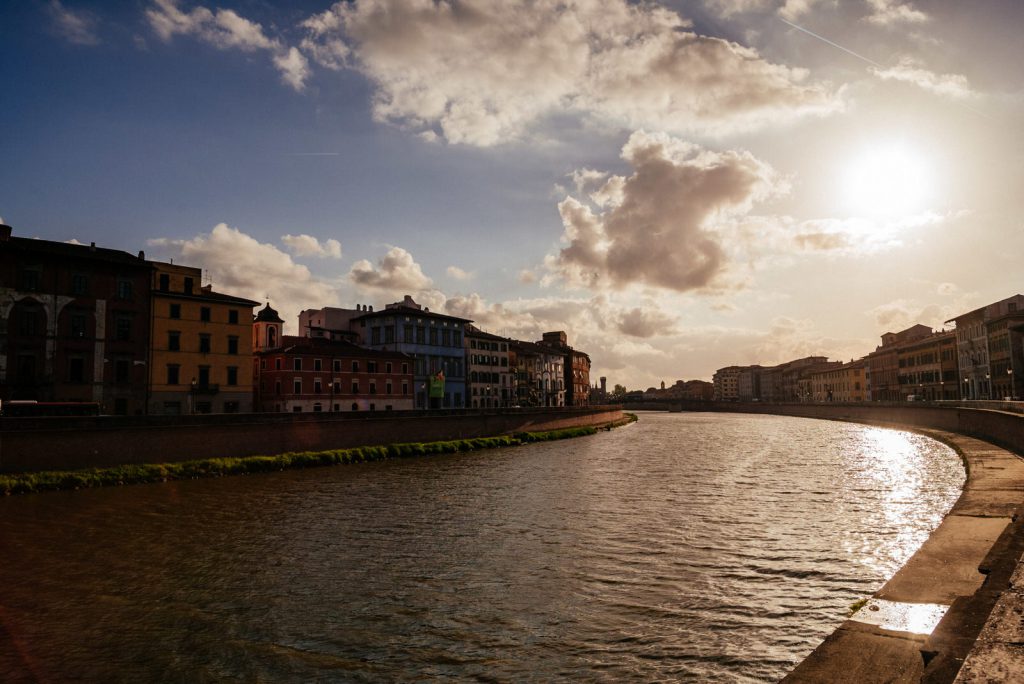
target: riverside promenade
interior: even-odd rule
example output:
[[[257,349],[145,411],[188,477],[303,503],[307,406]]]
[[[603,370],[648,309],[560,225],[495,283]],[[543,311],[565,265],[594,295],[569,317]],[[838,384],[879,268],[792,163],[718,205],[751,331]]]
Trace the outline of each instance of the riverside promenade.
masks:
[[[919,405],[751,404],[694,402],[682,405],[682,410],[764,413],[856,422],[914,430],[953,446],[964,460],[968,475],[961,497],[925,543],[882,588],[782,680],[787,684],[827,682],[970,683],[1024,681],[1024,517],[1024,416],[1014,412],[962,406]]]

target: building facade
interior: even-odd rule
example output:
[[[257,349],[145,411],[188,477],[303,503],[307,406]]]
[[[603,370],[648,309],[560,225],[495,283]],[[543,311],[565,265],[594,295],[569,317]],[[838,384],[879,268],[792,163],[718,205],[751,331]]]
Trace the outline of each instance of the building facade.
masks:
[[[150,386],[149,413],[157,415],[253,412],[252,340],[253,308],[259,304],[255,301],[215,292],[201,284],[202,271],[198,268],[159,262],[150,262],[153,268],[149,379]]]
[[[959,399],[960,393],[955,331],[943,331],[897,345],[897,356],[899,391],[899,400],[905,400],[912,397],[917,399],[930,401]]]
[[[103,414],[142,415],[146,410],[151,268],[140,251],[138,257],[121,251],[76,244],[15,237],[10,226],[0,225],[0,400],[21,399],[43,401],[97,402]]]
[[[469,408],[495,408],[512,406],[516,395],[514,381],[514,373],[509,361],[509,340],[483,331],[467,323],[464,334],[466,362],[468,373],[468,384]]]
[[[527,407],[556,407],[565,406],[564,354],[546,345],[514,340],[509,344],[510,364],[514,371],[516,390],[516,406]]]
[[[255,403],[257,411],[302,413],[410,410],[414,408],[413,389],[413,357],[400,353],[366,349],[345,341],[315,337],[281,336],[276,347],[259,346],[255,352],[253,375],[255,379]],[[256,324],[258,331],[265,332],[270,316],[264,313],[264,320]]]
[[[862,359],[829,368],[825,368],[814,371],[810,374],[811,388],[813,400],[817,402],[862,402],[867,400],[868,395],[865,377],[866,362]]]
[[[956,342],[962,397],[966,399],[996,399],[996,393],[993,389],[993,376],[1000,387],[1009,386],[1009,381],[1001,378],[1010,367],[1000,367],[1000,373],[995,373],[990,357],[990,325],[1007,317],[1007,331],[1015,325],[1010,319],[1024,310],[1024,295],[1018,294],[950,319],[956,326]],[[1008,349],[1003,350],[1000,342],[1000,357],[1005,360],[1013,359]],[[1001,337],[1003,328],[997,325],[994,331]],[[1006,333],[1005,337],[1009,343],[1010,334]]]
[[[716,371],[713,377],[714,397],[715,401],[735,401],[739,399],[739,377],[744,367],[736,366],[729,366]]]

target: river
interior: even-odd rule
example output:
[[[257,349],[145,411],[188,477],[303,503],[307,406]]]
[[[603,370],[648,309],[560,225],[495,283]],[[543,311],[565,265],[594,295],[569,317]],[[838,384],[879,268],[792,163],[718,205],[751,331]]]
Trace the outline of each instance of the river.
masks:
[[[636,424],[588,437],[500,450],[272,474],[0,498],[0,682],[426,681],[441,678],[469,681],[776,681],[844,620],[850,604],[873,593],[916,550],[957,499],[965,470],[952,449],[913,433],[837,422],[759,415],[649,413]]]

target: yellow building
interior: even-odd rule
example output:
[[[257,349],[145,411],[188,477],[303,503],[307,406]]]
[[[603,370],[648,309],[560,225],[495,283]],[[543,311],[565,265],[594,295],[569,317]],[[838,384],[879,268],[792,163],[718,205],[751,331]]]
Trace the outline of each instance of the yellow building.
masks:
[[[865,374],[866,361],[862,359],[810,373],[810,381],[813,400],[820,402],[861,402],[867,400],[867,386]]]
[[[201,284],[201,269],[159,262],[150,262],[154,267],[152,292],[148,407],[151,414],[230,413],[253,411],[252,310],[259,302],[214,292]]]

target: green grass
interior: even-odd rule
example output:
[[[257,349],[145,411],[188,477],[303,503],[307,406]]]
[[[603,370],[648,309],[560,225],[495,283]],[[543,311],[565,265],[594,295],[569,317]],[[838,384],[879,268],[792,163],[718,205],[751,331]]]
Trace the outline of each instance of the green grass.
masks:
[[[321,451],[290,452],[277,455],[206,459],[169,463],[131,465],[68,471],[53,471],[0,475],[0,494],[7,495],[144,483],[149,483],[255,473],[368,462],[397,458],[407,458],[515,446],[530,443],[566,439],[595,434],[601,429],[607,429],[635,421],[636,415],[627,414],[623,421],[602,428],[580,427],[540,432],[520,432],[513,435],[421,443],[417,442]]]

